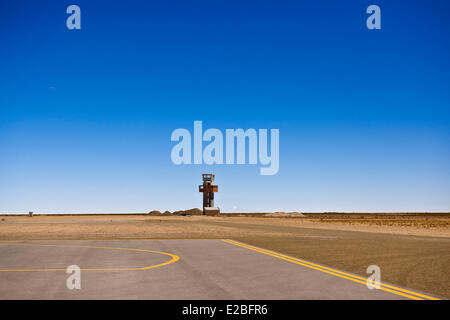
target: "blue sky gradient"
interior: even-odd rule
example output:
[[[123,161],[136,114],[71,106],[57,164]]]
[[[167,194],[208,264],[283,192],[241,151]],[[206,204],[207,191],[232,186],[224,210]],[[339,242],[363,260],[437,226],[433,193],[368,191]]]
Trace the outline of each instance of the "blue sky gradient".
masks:
[[[18,0],[0,2],[0,213],[22,213],[30,210],[38,213],[145,212],[153,209],[170,210],[200,207],[202,198],[197,188],[203,172],[215,172],[219,188],[215,203],[224,211],[450,211],[450,25],[448,1],[234,1],[229,0],[187,1],[28,1]],[[251,128],[280,128],[280,170],[275,176],[261,176],[257,165],[174,165],[170,158],[172,131],[178,128],[193,130],[193,120],[202,120],[204,129]],[[367,30],[365,9],[372,4],[381,6],[382,30]],[[69,4],[79,4],[82,14],[81,30],[67,30],[66,9]]]

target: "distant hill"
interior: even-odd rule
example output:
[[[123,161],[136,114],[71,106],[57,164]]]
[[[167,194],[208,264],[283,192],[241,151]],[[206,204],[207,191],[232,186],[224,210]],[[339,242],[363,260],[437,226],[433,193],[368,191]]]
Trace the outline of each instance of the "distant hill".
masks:
[[[201,210],[197,208],[191,208],[193,209],[175,211],[172,213],[169,211],[161,212],[157,210],[150,211],[148,214],[152,216],[169,216],[174,215],[172,216],[191,215],[201,215],[203,214],[202,210]]]

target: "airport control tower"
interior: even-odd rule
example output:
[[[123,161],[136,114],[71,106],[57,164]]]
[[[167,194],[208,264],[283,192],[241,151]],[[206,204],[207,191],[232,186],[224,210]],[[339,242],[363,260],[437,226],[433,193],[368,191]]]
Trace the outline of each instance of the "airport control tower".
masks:
[[[215,207],[214,206],[214,192],[218,192],[218,186],[214,184],[215,174],[202,174],[203,184],[199,186],[199,192],[203,192],[203,215],[215,215],[220,213],[220,209]]]

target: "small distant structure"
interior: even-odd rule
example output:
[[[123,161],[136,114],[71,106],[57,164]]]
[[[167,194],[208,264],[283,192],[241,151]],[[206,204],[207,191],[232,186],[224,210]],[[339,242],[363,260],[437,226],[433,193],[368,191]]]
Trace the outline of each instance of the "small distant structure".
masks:
[[[218,207],[214,207],[214,193],[218,191],[218,186],[214,184],[215,174],[202,174],[203,184],[199,186],[199,192],[203,192],[203,215],[216,215],[220,213],[220,209]]]
[[[30,216],[28,217],[33,217],[33,212],[31,211],[29,211],[28,215]]]

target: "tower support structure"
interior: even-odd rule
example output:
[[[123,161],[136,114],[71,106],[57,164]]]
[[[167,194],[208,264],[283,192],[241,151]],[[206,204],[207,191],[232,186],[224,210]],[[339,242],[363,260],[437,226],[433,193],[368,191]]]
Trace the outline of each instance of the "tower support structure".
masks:
[[[202,174],[203,184],[199,186],[199,192],[203,192],[203,215],[215,215],[220,213],[220,209],[214,206],[214,193],[218,191],[218,186],[214,184],[215,174]]]

